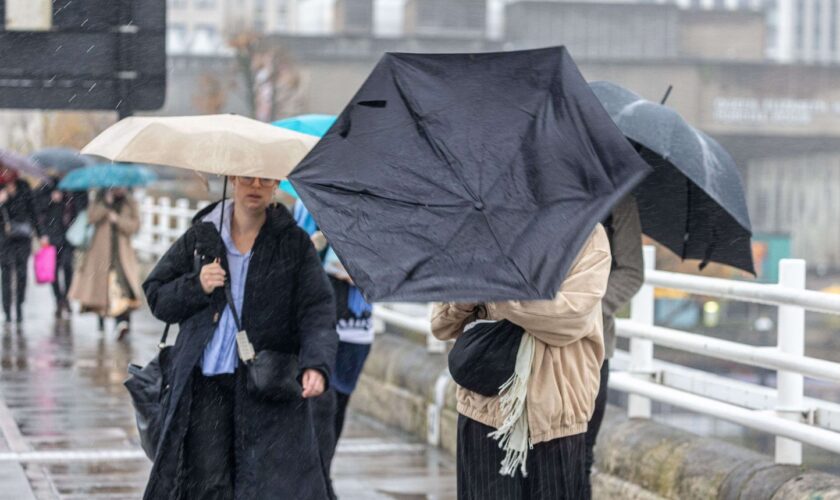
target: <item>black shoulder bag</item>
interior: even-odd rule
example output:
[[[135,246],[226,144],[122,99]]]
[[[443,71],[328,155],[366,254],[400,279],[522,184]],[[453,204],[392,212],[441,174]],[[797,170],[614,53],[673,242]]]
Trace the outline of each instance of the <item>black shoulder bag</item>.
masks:
[[[231,311],[238,331],[236,338],[238,354],[245,366],[248,392],[253,396],[263,399],[278,401],[286,401],[297,400],[302,397],[302,387],[299,380],[300,374],[298,355],[269,350],[262,350],[256,353],[241,324],[228,282],[224,288],[227,304]]]
[[[134,407],[137,426],[142,448],[149,459],[154,460],[159,442],[163,417],[162,412],[163,402],[169,395],[169,384],[165,382],[164,373],[168,371],[171,360],[171,346],[166,345],[170,325],[167,323],[160,341],[158,354],[144,367],[131,363],[128,368],[129,378],[123,383],[129,393]]]
[[[482,395],[491,397],[499,394],[500,387],[508,381],[515,371],[517,355],[524,330],[519,326],[507,320],[495,321],[487,321],[479,320],[468,325],[457,339],[448,356],[449,371],[453,379],[459,386]]]

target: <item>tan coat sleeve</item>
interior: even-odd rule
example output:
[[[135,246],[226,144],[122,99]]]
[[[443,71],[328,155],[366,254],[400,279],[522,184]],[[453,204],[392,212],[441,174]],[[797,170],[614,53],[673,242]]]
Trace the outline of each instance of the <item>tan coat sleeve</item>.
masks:
[[[136,201],[129,196],[118,214],[116,224],[118,230],[125,236],[131,236],[139,231],[140,226],[139,211]]]
[[[537,301],[518,301],[498,302],[487,304],[488,314],[491,319],[506,319],[520,326],[539,340],[551,346],[562,347],[577,341],[592,332],[594,323],[600,321],[601,313],[601,300],[606,290],[611,264],[611,258],[608,239],[603,227],[598,225],[581,251],[569,272],[560,290],[553,300]]]
[[[106,206],[101,201],[97,200],[91,202],[87,210],[88,216],[88,223],[92,225],[96,225],[108,218],[108,210]]]
[[[439,303],[434,305],[431,323],[432,334],[439,340],[449,340],[457,338],[463,331],[463,326],[474,319],[475,313],[474,311],[476,306],[472,304],[448,303]]]

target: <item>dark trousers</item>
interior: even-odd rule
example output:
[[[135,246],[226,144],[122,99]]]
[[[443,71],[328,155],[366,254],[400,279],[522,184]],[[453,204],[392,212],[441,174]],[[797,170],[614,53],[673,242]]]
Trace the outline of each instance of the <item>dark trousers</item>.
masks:
[[[607,402],[609,371],[609,359],[605,359],[602,365],[600,373],[600,384],[599,391],[596,398],[594,411],[588,426],[586,434],[585,491],[584,499],[591,499],[591,472],[594,461],[594,448],[596,441],[603,419]]]
[[[193,374],[192,397],[188,428],[184,445],[184,460],[183,464],[185,479],[180,497],[185,500],[228,500],[234,498],[234,474],[235,468],[234,445],[234,417],[235,375],[230,374],[205,377],[199,369]]]
[[[66,244],[58,248],[56,258],[56,272],[55,281],[51,284],[56,301],[58,308],[67,301],[67,292],[72,282],[73,272],[74,248]]]
[[[523,477],[518,471],[514,477],[502,476],[499,472],[505,452],[498,447],[498,442],[488,436],[494,429],[459,414],[457,446],[457,488],[459,500],[579,500],[583,494],[585,446],[585,434],[579,434],[537,444],[529,451],[527,461],[527,477]]]
[[[2,283],[2,298],[4,314],[7,321],[11,321],[12,304],[15,305],[16,318],[19,323],[22,319],[22,309],[26,291],[27,281],[28,260],[31,250],[31,241],[27,240],[23,243],[8,243],[0,249],[3,255],[0,255],[0,279]],[[13,281],[17,284],[13,295],[12,286]]]
[[[350,398],[350,394],[346,394],[336,391],[336,402],[335,425],[335,437],[336,443],[340,438],[343,431],[346,413]]]

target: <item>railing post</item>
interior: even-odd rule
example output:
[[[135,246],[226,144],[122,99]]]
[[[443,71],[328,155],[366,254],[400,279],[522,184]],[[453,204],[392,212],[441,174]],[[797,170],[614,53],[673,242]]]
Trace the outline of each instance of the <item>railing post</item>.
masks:
[[[166,197],[161,197],[158,201],[159,208],[158,213],[158,217],[156,231],[158,239],[153,251],[156,260],[170,247],[171,243],[169,235],[171,220],[170,221],[172,204],[170,198]]]
[[[645,283],[632,300],[631,307],[631,320],[637,323],[647,325],[653,325],[655,308],[654,287]],[[630,352],[631,356],[630,373],[646,375],[653,372],[653,359],[654,347],[652,341],[632,338],[630,342]],[[651,403],[650,399],[630,394],[628,401],[628,418],[651,418]],[[655,269],[655,247],[646,245],[643,250],[644,262],[645,271]]]
[[[188,199],[181,198],[176,201],[176,229],[177,234],[176,239],[185,233],[189,227],[189,223],[191,218],[190,203]]]
[[[781,352],[798,356],[804,355],[804,339],[805,319],[804,308],[796,306],[778,306],[778,348]],[[778,394],[776,411],[778,415],[791,420],[800,420],[803,409],[803,396],[804,386],[803,375],[797,373],[779,370],[777,374],[777,390]],[[779,286],[798,289],[805,289],[806,269],[805,261],[800,259],[782,259],[779,265]],[[777,436],[775,446],[775,462],[781,464],[802,465],[802,447],[800,442]]]
[[[142,198],[141,213],[141,228],[137,240],[138,245],[140,248],[140,252],[146,259],[154,253],[152,252],[154,240],[153,234],[154,216],[154,198],[147,195]]]
[[[430,333],[427,336],[427,351],[430,353],[441,353],[445,352],[446,348],[446,341],[441,341],[436,338]],[[429,302],[427,315],[429,322],[431,322],[434,304]]]

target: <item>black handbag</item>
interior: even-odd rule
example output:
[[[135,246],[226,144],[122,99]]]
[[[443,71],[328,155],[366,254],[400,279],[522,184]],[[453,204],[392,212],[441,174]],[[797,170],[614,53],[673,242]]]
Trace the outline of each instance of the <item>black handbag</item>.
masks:
[[[3,229],[7,239],[12,240],[16,240],[31,239],[33,232],[33,227],[31,223],[26,221],[16,221],[12,220],[7,209],[3,208],[2,210],[2,214],[5,221]]]
[[[300,372],[298,355],[270,350],[263,350],[255,352],[241,324],[228,282],[224,289],[227,303],[231,311],[238,331],[237,338],[237,348],[239,355],[245,366],[248,393],[260,399],[265,399],[275,401],[288,401],[299,400],[302,396],[302,387],[300,381]]]
[[[135,411],[135,417],[142,448],[149,459],[154,460],[159,442],[162,424],[164,401],[169,397],[170,389],[169,384],[165,382],[165,376],[171,361],[171,346],[167,346],[166,342],[170,326],[167,323],[160,341],[158,354],[144,367],[131,363],[128,368],[129,378],[123,383],[130,395]]]
[[[508,381],[515,371],[516,359],[524,330],[519,326],[507,320],[499,321],[477,321],[469,325],[457,339],[448,356],[449,371],[453,379],[459,386],[482,395],[490,397],[498,395],[500,387]]]

